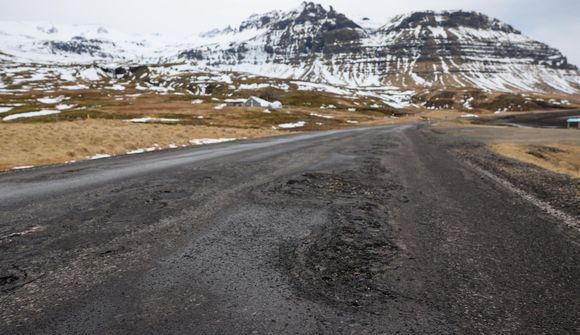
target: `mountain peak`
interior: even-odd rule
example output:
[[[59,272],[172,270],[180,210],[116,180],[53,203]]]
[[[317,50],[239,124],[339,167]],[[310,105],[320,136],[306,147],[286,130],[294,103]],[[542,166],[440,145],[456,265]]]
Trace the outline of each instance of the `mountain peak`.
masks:
[[[262,14],[255,14],[251,16],[240,24],[239,30],[240,32],[251,29],[255,29],[259,30],[265,27],[271,23],[279,19],[282,13],[278,11],[272,11]]]
[[[317,12],[322,12],[326,13],[327,12],[325,8],[320,4],[319,4],[312,2],[304,1],[300,6],[297,11],[301,13],[305,12],[309,13],[310,12],[316,13]]]
[[[331,5],[328,10],[321,5],[311,2],[305,2],[296,10],[289,13],[288,21],[294,21],[294,24],[305,24],[308,22],[315,24],[321,24],[323,30],[330,31],[328,30],[345,29],[362,29],[361,27],[345,15],[334,10],[334,9]]]
[[[298,21],[301,23],[308,21],[316,21],[316,19],[320,19],[325,17],[329,14],[327,13],[335,11],[331,8],[328,12],[322,5],[312,2],[303,2],[299,7],[286,13],[279,11],[272,11],[262,14],[252,14],[249,18],[242,22],[239,28],[240,32],[251,29],[262,29],[281,20],[287,23],[293,21]]]

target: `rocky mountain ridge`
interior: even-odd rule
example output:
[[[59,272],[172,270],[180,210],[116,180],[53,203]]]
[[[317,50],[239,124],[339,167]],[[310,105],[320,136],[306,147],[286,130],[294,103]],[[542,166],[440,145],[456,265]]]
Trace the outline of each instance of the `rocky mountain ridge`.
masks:
[[[409,89],[426,88],[471,87],[501,91],[560,91],[572,94],[578,92],[579,79],[577,68],[569,63],[559,51],[525,36],[511,26],[479,13],[459,11],[451,12],[418,12],[396,17],[389,23],[377,29],[366,29],[331,8],[327,10],[322,6],[305,2],[299,9],[288,13],[269,13],[264,16],[255,16],[238,28],[228,31],[224,36],[234,36],[243,32],[246,26],[256,28],[254,36],[225,45],[218,43],[205,45],[181,53],[180,58],[194,61],[202,67],[232,71],[243,71],[275,77],[289,78],[353,86],[378,86],[387,85]]]
[[[200,71],[247,73],[266,77],[298,80],[349,87],[391,87],[403,90],[474,89],[504,92],[555,92],[572,95],[580,94],[580,73],[561,52],[543,43],[530,39],[508,24],[480,13],[460,11],[418,12],[397,16],[385,25],[366,25],[364,21],[355,21],[333,9],[306,1],[297,9],[287,12],[277,11],[252,16],[238,26],[212,30],[186,41],[169,41],[153,36],[137,36],[122,34],[100,27],[66,30],[56,26],[16,27],[0,22],[0,52],[5,62],[88,63],[132,65],[185,63]]]

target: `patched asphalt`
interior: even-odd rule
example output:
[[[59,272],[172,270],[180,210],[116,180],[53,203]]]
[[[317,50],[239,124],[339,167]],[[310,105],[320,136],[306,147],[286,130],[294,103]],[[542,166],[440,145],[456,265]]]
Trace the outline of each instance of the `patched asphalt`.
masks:
[[[580,332],[580,248],[576,234],[569,234],[554,217],[480,173],[454,155],[421,126],[405,125],[305,134],[124,157],[0,174],[0,334],[339,334],[544,333],[563,334]]]

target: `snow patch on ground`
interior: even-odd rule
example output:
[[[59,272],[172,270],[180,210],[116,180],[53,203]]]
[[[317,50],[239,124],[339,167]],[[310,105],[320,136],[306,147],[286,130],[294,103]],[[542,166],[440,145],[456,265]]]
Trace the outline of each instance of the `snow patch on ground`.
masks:
[[[308,82],[294,81],[292,83],[298,86],[298,90],[303,91],[321,91],[333,94],[340,95],[350,95],[351,93],[350,91],[333,86],[325,84],[321,84]]]
[[[327,115],[323,115],[315,113],[310,113],[311,116],[313,116],[321,118],[330,119],[334,119],[334,117],[332,116]]]
[[[97,81],[101,79],[101,76],[97,70],[98,69],[92,68],[87,68],[89,69],[82,70],[80,73],[80,77],[85,80],[90,81]]]
[[[147,151],[144,149],[137,149],[128,151],[127,152],[128,155],[137,154],[145,153]]]
[[[43,104],[56,104],[61,102],[67,98],[63,96],[59,96],[59,97],[52,98],[50,97],[46,97],[37,99],[37,101]]]
[[[272,85],[268,84],[262,84],[255,83],[251,84],[241,84],[238,89],[241,90],[256,90],[266,88],[268,88]]]
[[[3,121],[9,121],[21,118],[28,118],[42,116],[53,115],[61,113],[60,111],[50,110],[40,110],[42,111],[24,113],[18,114],[10,115],[4,118],[3,117]]]
[[[282,124],[278,125],[278,128],[284,129],[288,129],[299,128],[304,127],[306,124],[307,123],[303,121],[299,121],[295,123],[290,123]]]
[[[476,99],[473,97],[472,97],[465,99],[463,102],[463,108],[468,110],[472,110],[474,108],[471,105],[471,103]]]
[[[89,89],[89,87],[85,85],[80,84],[78,85],[74,85],[62,86],[59,88],[66,90],[84,90]]]
[[[237,140],[236,138],[218,138],[216,139],[205,138],[201,139],[194,139],[190,140],[190,143],[194,145],[200,145],[213,144],[229,142]]]
[[[20,166],[12,168],[12,170],[22,170],[34,168],[36,166]]]
[[[107,154],[96,154],[96,155],[88,157],[88,159],[92,160],[96,160],[101,159],[113,157],[111,155]]]
[[[110,87],[107,87],[107,89],[112,90],[121,91],[125,90],[125,87],[121,85],[117,84],[114,85]]]
[[[159,150],[162,150],[161,146],[160,146],[157,144],[153,144],[152,146],[148,148],[144,148],[127,151],[127,153],[128,155],[145,153],[147,152],[151,152]]]
[[[144,118],[136,118],[128,120],[127,121],[127,122],[136,123],[170,123],[182,121],[180,119],[166,118],[158,118],[146,117]]]
[[[75,107],[75,105],[61,104],[58,105],[57,104],[55,108],[60,111],[67,110]]]

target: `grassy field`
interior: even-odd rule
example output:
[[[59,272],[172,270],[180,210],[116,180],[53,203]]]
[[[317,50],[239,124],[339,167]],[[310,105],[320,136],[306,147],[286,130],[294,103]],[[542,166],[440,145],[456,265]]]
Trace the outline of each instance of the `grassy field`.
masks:
[[[371,110],[352,112],[340,108],[325,110],[319,108],[292,106],[279,110],[268,110],[261,108],[228,107],[216,109],[224,100],[205,98],[199,103],[191,103],[199,97],[176,95],[162,95],[129,89],[121,92],[89,89],[77,91],[60,90],[49,95],[43,92],[30,91],[15,95],[0,96],[0,106],[14,106],[11,110],[2,114],[1,118],[42,110],[57,110],[58,106],[64,104],[70,107],[57,114],[0,121],[0,171],[25,166],[36,166],[82,160],[98,155],[118,155],[139,149],[154,148],[159,149],[187,145],[194,139],[251,138],[286,134],[290,132],[336,129],[380,122],[398,122],[398,119],[392,119],[383,112]],[[64,97],[62,101],[47,104],[40,101],[47,97]],[[279,125],[304,122],[304,126],[295,128],[284,128]],[[147,123],[135,123],[130,120],[149,118]]]
[[[101,95],[97,92],[84,92],[82,96],[72,96],[65,102],[78,107],[53,115],[18,119],[14,121],[0,123],[0,171],[25,166],[38,166],[84,160],[97,155],[120,155],[140,149],[158,150],[189,145],[196,139],[238,139],[282,135],[291,132],[315,131],[385,124],[395,124],[431,120],[455,120],[465,112],[448,110],[424,110],[397,116],[381,111],[364,110],[353,112],[343,108],[325,109],[292,106],[277,110],[267,110],[259,108],[228,107],[216,109],[220,102],[204,102],[192,105],[191,98],[145,94],[133,97],[124,93],[123,99]],[[41,107],[24,104],[16,109],[16,114],[37,109]],[[280,125],[301,122],[305,123],[303,127],[285,129]],[[129,121],[136,118],[151,118],[149,123],[135,123]],[[466,125],[469,121],[449,121],[443,125]],[[38,97],[23,97],[29,101]],[[167,118],[172,122],[163,122]],[[507,153],[505,147],[502,152]]]
[[[473,125],[466,122],[449,121],[435,124],[437,132],[453,138],[467,138],[471,142],[483,144],[495,154],[511,159],[531,164],[550,171],[576,178],[580,178],[580,131],[573,129],[527,128],[520,128],[495,125],[477,124]]]
[[[448,125],[465,125],[470,121],[457,118],[466,113],[493,114],[496,109],[512,110],[514,106],[525,105],[527,109],[538,107],[538,100],[516,96],[466,91],[429,92],[418,96],[413,107],[395,108],[382,100],[381,95],[391,94],[372,91],[363,93],[330,87],[312,86],[291,81],[229,73],[224,80],[211,73],[180,72],[176,75],[163,74],[166,69],[143,68],[116,79],[106,76],[97,81],[78,80],[72,83],[51,77],[40,80],[32,79],[41,69],[23,68],[21,72],[10,75],[0,73],[0,77],[7,86],[7,90],[0,90],[0,171],[25,166],[36,166],[82,160],[98,155],[118,155],[141,149],[162,149],[187,145],[196,139],[235,139],[282,135],[291,132],[316,131],[385,124],[392,124],[423,121],[452,120]],[[262,108],[222,107],[227,99],[248,97],[253,95],[272,101],[281,101],[285,108],[278,110],[269,110]],[[48,110],[52,115],[29,117],[17,117],[24,113],[35,113]],[[411,98],[395,92],[393,96],[398,96],[399,103]],[[283,126],[297,124],[302,125],[294,128]],[[488,109],[477,109],[482,104]]]
[[[190,145],[190,141],[197,139],[238,139],[280,135],[292,132],[325,130],[383,123],[403,122],[400,118],[392,118],[380,112],[372,111],[349,112],[343,109],[322,110],[313,108],[291,107],[272,111],[259,108],[226,107],[217,110],[218,102],[207,102],[192,105],[191,100],[179,100],[174,97],[145,94],[135,97],[123,97],[123,101],[108,97],[101,97],[97,94],[84,92],[83,97],[73,96],[65,102],[78,107],[63,111],[59,114],[0,122],[0,171],[25,166],[37,166],[83,160],[99,155],[120,155],[135,150],[152,148],[161,149]],[[6,115],[38,110],[43,107],[24,103]],[[305,126],[285,129],[279,125],[298,123],[303,121]],[[32,101],[38,97],[20,97],[19,102]],[[148,123],[135,123],[130,120],[150,118]]]
[[[495,152],[503,156],[532,164],[551,171],[568,175],[575,178],[580,178],[580,145],[568,144],[524,145],[526,144],[502,143],[490,145],[491,149]]]
[[[0,169],[9,169],[21,166],[36,166],[82,160],[99,154],[116,155],[125,154],[129,151],[146,148],[165,149],[178,146],[191,145],[190,141],[195,139],[218,138],[251,138],[278,135],[280,131],[268,129],[235,128],[180,125],[146,124],[136,124],[114,120],[80,120],[82,121],[14,124],[0,123]]]

